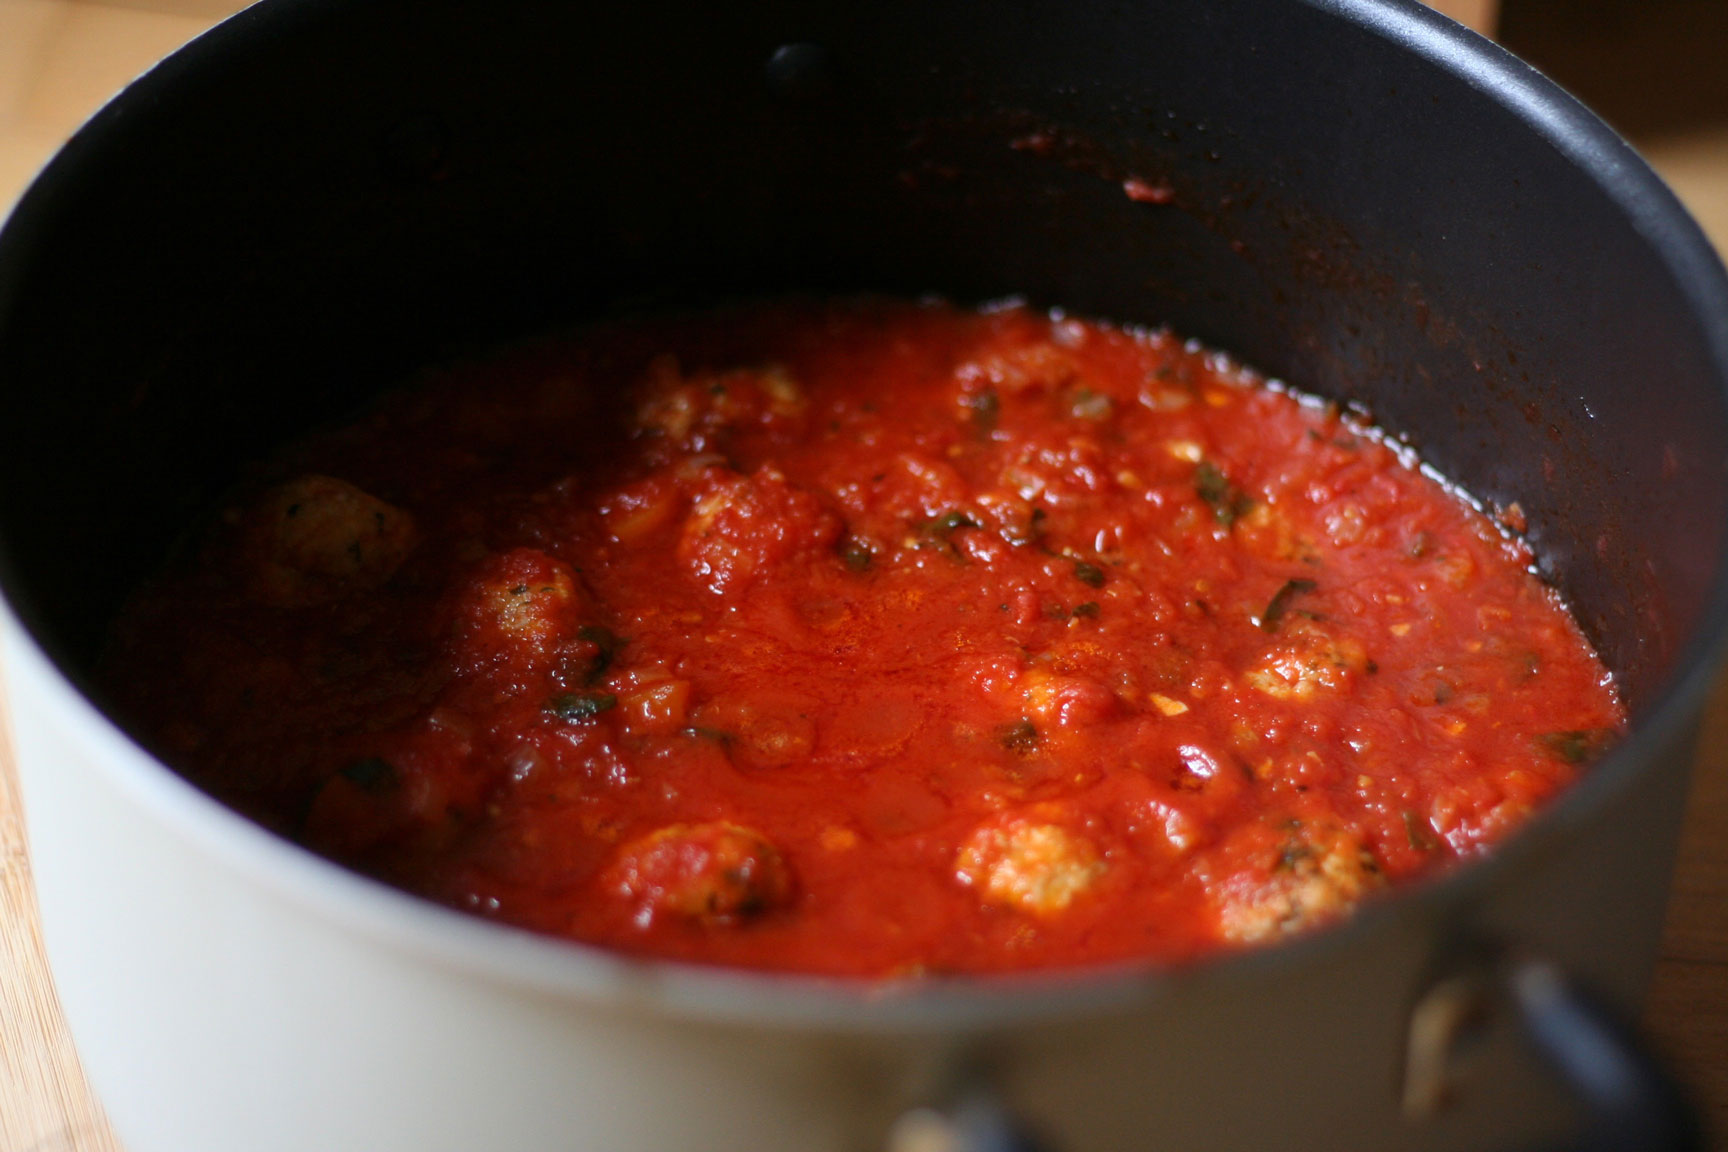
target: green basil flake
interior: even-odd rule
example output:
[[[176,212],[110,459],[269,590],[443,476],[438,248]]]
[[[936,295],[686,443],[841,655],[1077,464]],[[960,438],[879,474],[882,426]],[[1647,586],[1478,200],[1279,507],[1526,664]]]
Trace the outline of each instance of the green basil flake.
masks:
[[[692,726],[683,729],[683,734],[691,739],[705,741],[723,746],[729,746],[734,739],[734,735],[730,732],[725,730],[701,726]]]
[[[1411,809],[1402,811],[1402,817],[1410,846],[1417,851],[1428,853],[1437,850],[1440,845],[1433,835],[1430,824]]]
[[[967,395],[962,400],[962,404],[971,411],[973,423],[980,431],[987,432],[994,430],[997,424],[1000,412],[1000,400],[995,388],[986,388],[978,392]]]
[[[610,654],[628,643],[606,627],[595,625],[584,625],[578,628],[578,638],[595,644]]]
[[[978,527],[977,522],[966,512],[959,510],[951,510],[940,515],[931,522],[934,529],[943,533],[949,534],[961,527]]]
[[[1314,592],[1318,586],[1312,580],[1296,578],[1287,580],[1274,595],[1260,617],[1260,627],[1267,632],[1274,632],[1289,609],[1291,602],[1299,596]]]
[[[1105,574],[1102,568],[1089,562],[1077,559],[1074,563],[1074,575],[1083,583],[1094,588],[1102,587],[1105,582]]]
[[[965,559],[952,539],[953,533],[959,529],[980,527],[979,522],[963,510],[949,510],[917,526],[918,547],[943,550],[958,559]]]
[[[595,692],[576,692],[555,696],[546,703],[544,710],[568,721],[586,721],[616,706],[617,698],[615,694]]]
[[[581,676],[585,683],[591,684],[599,680],[612,665],[618,652],[628,642],[605,627],[594,625],[580,626],[577,632],[578,639],[595,646],[596,652],[581,670]]]
[[[399,784],[397,771],[388,761],[377,757],[368,757],[351,763],[338,770],[338,774],[368,794],[377,795],[393,789]]]
[[[873,560],[874,554],[868,543],[857,537],[848,537],[843,543],[840,550],[840,556],[845,567],[852,572],[862,572],[868,568]]]
[[[1252,502],[1242,490],[1231,483],[1221,470],[1210,461],[1202,460],[1196,467],[1194,479],[1197,494],[1212,510],[1217,521],[1228,528],[1252,507]]]
[[[1295,871],[1310,865],[1315,857],[1315,850],[1306,840],[1293,838],[1282,844],[1273,865],[1273,871]]]
[[[1209,460],[1202,460],[1195,466],[1194,481],[1197,493],[1204,502],[1213,507],[1215,511],[1226,505],[1230,486],[1222,471]]]
[[[1084,618],[1097,618],[1100,614],[1101,608],[1098,602],[1085,602],[1076,606],[1073,610],[1073,616]]]
[[[1037,728],[1030,719],[1023,718],[1012,723],[999,727],[995,733],[997,739],[1003,746],[1011,751],[1024,755],[1037,749],[1039,742],[1039,734]]]
[[[1569,764],[1578,765],[1593,760],[1602,753],[1613,740],[1615,733],[1609,729],[1599,728],[1595,729],[1558,731],[1543,734],[1537,737],[1538,743],[1553,756]]]

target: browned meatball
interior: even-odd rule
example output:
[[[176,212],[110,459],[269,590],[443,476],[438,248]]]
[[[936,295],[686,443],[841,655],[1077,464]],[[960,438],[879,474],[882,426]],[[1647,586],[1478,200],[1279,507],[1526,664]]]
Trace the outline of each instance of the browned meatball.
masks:
[[[537,549],[519,548],[483,560],[460,590],[453,606],[452,648],[461,666],[473,671],[483,671],[501,683],[550,668],[579,648],[582,627],[592,614],[591,601],[572,567]]]
[[[1345,691],[1373,665],[1361,643],[1349,636],[1337,635],[1319,622],[1299,618],[1287,622],[1264,657],[1245,672],[1244,678],[1249,685],[1272,698],[1285,701],[1308,702],[1321,695]]]
[[[746,586],[758,571],[768,570],[802,553],[827,551],[839,537],[842,524],[811,492],[790,483],[779,469],[765,467],[747,475],[714,468],[705,471],[691,511],[682,528],[676,556],[693,578],[716,593],[734,592]]]
[[[328,602],[356,590],[377,587],[389,579],[414,547],[418,535],[411,515],[343,480],[309,473],[268,490],[241,515],[242,549],[247,567],[247,584],[255,598],[278,607],[293,607]]]
[[[983,903],[1043,917],[1059,914],[1094,884],[1107,867],[1093,839],[1071,827],[1042,808],[998,817],[979,826],[962,846],[956,862],[956,878],[977,890]]]
[[[610,888],[634,904],[636,921],[644,927],[658,917],[670,915],[709,924],[734,922],[787,904],[793,886],[789,869],[777,848],[758,832],[730,823],[718,821],[692,825],[678,824],[661,828],[625,845],[609,871]]]
[[[1371,892],[1386,883],[1374,858],[1355,835],[1333,825],[1309,825],[1290,820],[1270,847],[1271,860],[1259,860],[1214,888],[1220,936],[1244,944],[1270,939],[1341,919]]]

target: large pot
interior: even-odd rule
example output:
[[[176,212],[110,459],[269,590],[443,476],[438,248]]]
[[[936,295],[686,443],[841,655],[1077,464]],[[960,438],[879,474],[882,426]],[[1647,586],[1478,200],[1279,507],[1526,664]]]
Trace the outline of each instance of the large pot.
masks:
[[[91,1077],[131,1152],[729,1149],[853,1152],[883,1147],[896,1118],[970,1080],[1062,1149],[1506,1149],[1562,1140],[1583,1121],[1536,1051],[1563,1025],[1596,1028],[1567,990],[1586,986],[1622,1015],[1637,1009],[1653,960],[1698,712],[1723,647],[1728,512],[1728,281],[1697,229],[1636,155],[1579,106],[1507,54],[1406,0],[1263,0],[703,5],[267,0],[170,59],[98,115],[42,174],[0,237],[0,544],[15,623],[5,655],[44,931],[65,1010]],[[467,919],[344,872],[228,812],[152,759],[105,717],[86,680],[104,622],[243,460],[281,437],[344,412],[434,354],[615,306],[791,289],[1027,297],[1120,321],[1169,324],[1308,389],[1359,405],[1490,504],[1520,503],[1545,574],[1566,592],[1623,688],[1635,730],[1590,776],[1499,851],[1313,938],[1188,969],[859,987],[626,960]]]

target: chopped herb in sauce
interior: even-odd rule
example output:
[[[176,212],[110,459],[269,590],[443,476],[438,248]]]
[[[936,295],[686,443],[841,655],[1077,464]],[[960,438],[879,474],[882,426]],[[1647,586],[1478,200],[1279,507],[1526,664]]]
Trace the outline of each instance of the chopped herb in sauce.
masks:
[[[951,510],[940,515],[930,522],[933,531],[949,534],[961,527],[979,527],[978,522],[965,512],[958,510]]]
[[[580,677],[584,684],[594,684],[609,670],[618,652],[627,642],[604,626],[586,625],[580,627],[577,632],[578,639],[594,646],[595,651],[580,671]]]
[[[855,536],[845,538],[841,546],[840,555],[844,566],[851,572],[862,572],[869,568],[874,557],[874,552],[867,542]]]
[[[995,388],[986,388],[978,392],[966,395],[962,400],[962,404],[970,410],[972,423],[980,432],[990,432],[996,428],[1000,411],[1000,401]]]
[[[980,528],[979,522],[967,513],[960,510],[949,510],[917,526],[916,538],[918,547],[942,550],[957,558],[963,558],[953,540],[954,533],[962,528]]]
[[[734,740],[734,735],[730,732],[720,729],[701,726],[693,726],[683,730],[684,734],[694,739],[710,742],[724,746],[728,745]]]
[[[1074,575],[1083,583],[1094,588],[1102,587],[1105,582],[1105,574],[1102,568],[1089,562],[1077,559],[1074,563]]]
[[[1259,618],[1259,626],[1268,633],[1275,632],[1290,609],[1291,604],[1297,598],[1314,592],[1317,587],[1315,581],[1300,578],[1287,580],[1274,595]]]
[[[1429,853],[1437,850],[1440,846],[1428,821],[1412,810],[1406,809],[1401,813],[1410,847],[1420,852]]]
[[[1315,853],[1313,847],[1304,840],[1292,839],[1282,845],[1273,866],[1275,871],[1290,871],[1313,859]]]
[[[1616,734],[1610,729],[1589,729],[1585,730],[1570,730],[1545,733],[1538,737],[1538,743],[1552,755],[1568,764],[1579,765],[1592,761],[1605,751]]]
[[[1242,490],[1229,481],[1223,472],[1211,461],[1203,460],[1196,465],[1194,481],[1197,494],[1212,510],[1217,522],[1227,527],[1231,526],[1252,507],[1252,501]]]
[[[598,692],[573,692],[556,696],[547,701],[544,710],[568,721],[586,721],[616,706],[617,698],[615,694]]]
[[[1011,751],[1023,755],[1031,753],[1038,748],[1040,741],[1038,729],[1030,719],[1024,718],[996,729],[995,735],[1000,744]]]

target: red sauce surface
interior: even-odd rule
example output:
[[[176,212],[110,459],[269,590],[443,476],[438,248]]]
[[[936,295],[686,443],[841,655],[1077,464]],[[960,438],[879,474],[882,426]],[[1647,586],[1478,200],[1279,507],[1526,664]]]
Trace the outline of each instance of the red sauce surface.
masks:
[[[872,976],[1189,958],[1331,922],[1377,892],[1484,850],[1575,777],[1624,721],[1608,677],[1553,593],[1531,574],[1528,550],[1370,431],[1174,337],[1004,309],[853,302],[772,306],[604,327],[456,368],[263,466],[186,563],[140,596],[118,628],[105,677],[145,740],[218,796],[323,853],[395,884],[490,918],[627,951],[712,963]]]

